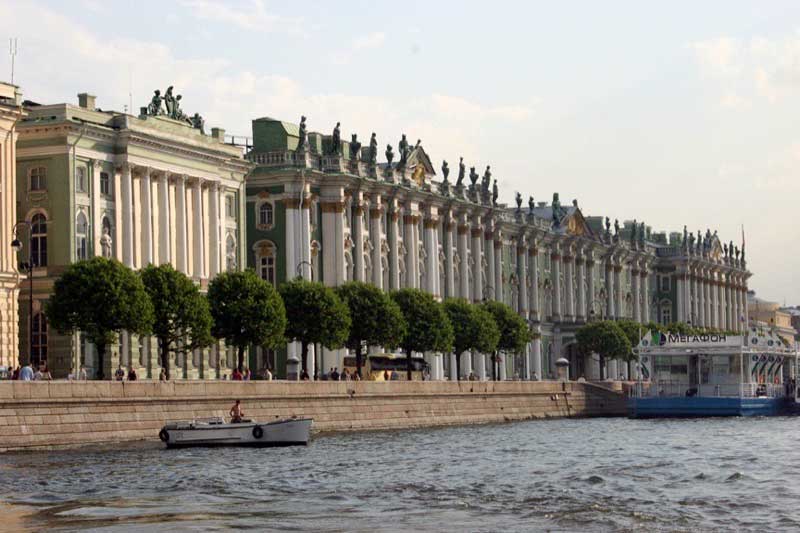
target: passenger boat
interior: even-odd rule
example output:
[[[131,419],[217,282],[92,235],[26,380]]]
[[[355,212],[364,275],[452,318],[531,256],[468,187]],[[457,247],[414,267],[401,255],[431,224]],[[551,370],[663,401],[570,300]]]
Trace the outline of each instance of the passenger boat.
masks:
[[[159,439],[166,444],[167,448],[173,448],[197,446],[277,446],[308,445],[312,422],[312,418],[294,418],[277,420],[269,422],[257,422],[247,419],[234,423],[226,423],[222,416],[168,423],[159,431]]]
[[[796,391],[797,351],[794,346],[787,346],[779,336],[756,329],[752,329],[744,335],[735,336],[720,334],[684,335],[653,332],[644,336],[638,346],[638,380],[629,400],[629,415],[634,418],[740,416],[768,416],[784,414],[796,409]]]

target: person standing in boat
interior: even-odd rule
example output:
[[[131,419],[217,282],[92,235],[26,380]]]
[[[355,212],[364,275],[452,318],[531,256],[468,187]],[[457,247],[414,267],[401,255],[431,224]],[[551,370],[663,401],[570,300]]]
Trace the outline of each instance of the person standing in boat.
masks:
[[[231,423],[240,423],[244,415],[241,405],[240,400],[237,399],[234,404],[230,410],[229,414],[231,418]]]

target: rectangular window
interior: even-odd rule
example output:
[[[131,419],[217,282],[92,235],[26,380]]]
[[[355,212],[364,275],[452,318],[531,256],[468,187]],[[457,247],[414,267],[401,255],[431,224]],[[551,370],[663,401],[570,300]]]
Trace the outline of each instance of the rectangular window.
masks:
[[[87,240],[85,236],[77,236],[76,241],[77,260],[85,260],[87,257]]]
[[[225,200],[226,218],[235,218],[235,214],[234,197],[231,195],[225,195]]]
[[[108,172],[100,172],[100,193],[107,196],[111,194],[110,185],[110,180]]]
[[[86,169],[83,167],[77,167],[76,170],[75,183],[76,191],[80,193],[86,193]]]
[[[268,256],[263,256],[260,258],[259,273],[260,277],[265,280],[274,285],[275,283],[275,259],[273,255]]]
[[[663,292],[669,292],[670,290],[670,280],[671,280],[670,276],[664,275],[666,276],[661,276],[660,281],[661,279],[661,286],[660,290]]]
[[[46,189],[46,167],[36,167],[31,169],[30,176],[30,191],[40,191]]]

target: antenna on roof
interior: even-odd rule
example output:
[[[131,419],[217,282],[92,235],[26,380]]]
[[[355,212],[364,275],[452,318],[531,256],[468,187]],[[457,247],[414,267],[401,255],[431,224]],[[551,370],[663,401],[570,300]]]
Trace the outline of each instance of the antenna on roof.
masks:
[[[18,40],[15,36],[14,38],[9,38],[9,52],[11,59],[11,84],[14,85],[15,65],[15,56],[17,55],[18,45]]]

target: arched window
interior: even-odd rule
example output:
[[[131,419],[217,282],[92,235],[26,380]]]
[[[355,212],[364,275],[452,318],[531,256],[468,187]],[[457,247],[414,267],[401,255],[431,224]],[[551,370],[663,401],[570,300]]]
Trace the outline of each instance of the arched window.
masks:
[[[272,204],[268,202],[264,202],[259,206],[258,219],[258,224],[262,226],[272,226],[274,222],[274,210]]]
[[[274,285],[276,284],[276,249],[273,243],[269,241],[261,241],[254,246],[256,258],[256,266],[257,272],[262,279]]]
[[[35,167],[30,170],[30,178],[29,183],[31,191],[37,191],[46,190],[46,178],[47,174],[46,167]]]
[[[45,315],[40,311],[33,315],[32,324],[32,330],[31,362],[35,369],[39,364],[47,361],[47,321]]]
[[[47,221],[45,215],[41,214],[37,214],[32,217],[31,224],[31,243],[32,247],[31,252],[32,262],[34,266],[41,267],[47,266]]]
[[[76,218],[76,256],[78,260],[83,260],[87,259],[87,243],[88,223],[86,217],[83,212],[79,212]]]

